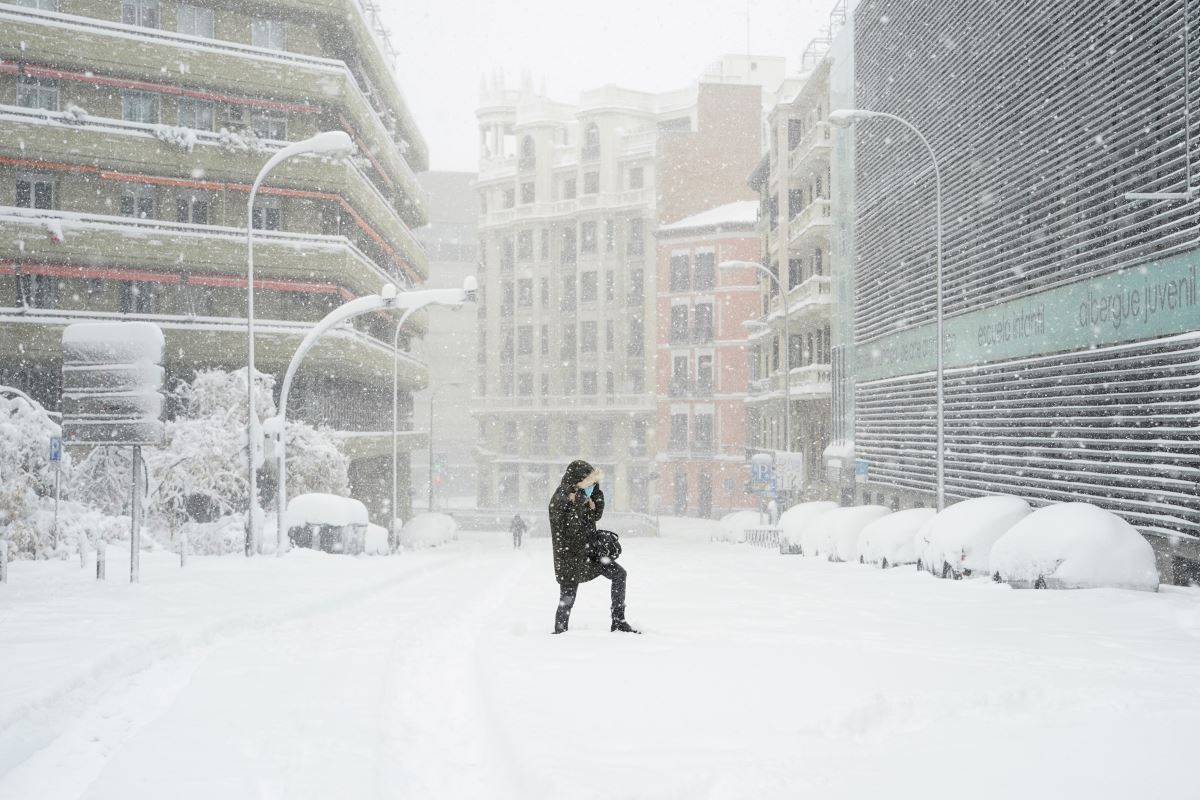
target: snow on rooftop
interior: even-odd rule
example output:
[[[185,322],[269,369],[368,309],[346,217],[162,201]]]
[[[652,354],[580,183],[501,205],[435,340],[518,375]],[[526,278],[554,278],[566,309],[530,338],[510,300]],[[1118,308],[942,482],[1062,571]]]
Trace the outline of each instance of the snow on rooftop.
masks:
[[[721,225],[752,224],[756,222],[759,202],[755,200],[747,200],[725,204],[660,227],[658,231],[677,231],[720,226]]]

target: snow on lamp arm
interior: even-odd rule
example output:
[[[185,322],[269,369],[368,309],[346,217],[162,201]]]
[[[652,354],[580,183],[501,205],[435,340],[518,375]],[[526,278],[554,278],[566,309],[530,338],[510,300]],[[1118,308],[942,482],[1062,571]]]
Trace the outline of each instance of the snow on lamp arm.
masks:
[[[262,430],[274,443],[278,466],[277,487],[277,535],[276,554],[284,553],[287,498],[286,493],[286,442],[285,427],[287,403],[293,378],[305,356],[320,337],[333,328],[357,316],[381,310],[404,310],[400,325],[414,311],[432,305],[457,306],[476,301],[477,282],[474,276],[467,276],[461,289],[446,289],[399,292],[394,284],[386,284],[379,294],[361,297],[344,304],[330,312],[306,334],[289,363],[281,389],[277,415],[263,424]],[[314,548],[319,544],[314,538]]]
[[[245,549],[247,557],[253,554],[256,540],[257,478],[256,473],[263,460],[261,449],[262,436],[254,399],[255,354],[254,325],[254,300],[253,223],[254,203],[257,192],[269,172],[276,166],[289,158],[299,155],[314,155],[330,158],[343,158],[354,152],[355,147],[352,139],[346,132],[337,130],[319,133],[309,138],[283,147],[270,158],[258,173],[249,193],[247,209],[247,410],[248,492],[249,503]]]

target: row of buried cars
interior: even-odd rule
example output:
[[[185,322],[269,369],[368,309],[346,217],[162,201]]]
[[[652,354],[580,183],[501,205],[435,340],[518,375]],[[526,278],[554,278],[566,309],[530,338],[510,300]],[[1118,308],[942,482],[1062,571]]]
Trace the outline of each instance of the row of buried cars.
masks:
[[[982,575],[1021,588],[1084,588],[1111,587],[1155,591],[1160,583],[1152,547],[1138,531],[1116,514],[1087,503],[1057,503],[1034,509],[1023,499],[1005,494],[962,500],[941,510],[918,508],[896,511],[877,505],[842,507],[830,501],[807,502],[788,508],[778,522],[779,552],[889,568],[911,565],[948,580]]]

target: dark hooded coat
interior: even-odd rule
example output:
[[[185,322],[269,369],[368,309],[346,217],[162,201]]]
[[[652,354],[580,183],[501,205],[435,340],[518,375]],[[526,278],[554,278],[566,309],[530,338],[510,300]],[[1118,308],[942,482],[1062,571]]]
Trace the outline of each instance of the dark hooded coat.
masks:
[[[596,535],[596,522],[603,516],[605,497],[597,484],[590,499],[595,509],[589,506],[588,499],[576,485],[596,471],[587,461],[575,460],[568,466],[549,504],[549,518],[556,580],[561,584],[578,584],[592,580],[600,574],[600,562],[592,556],[591,545]]]

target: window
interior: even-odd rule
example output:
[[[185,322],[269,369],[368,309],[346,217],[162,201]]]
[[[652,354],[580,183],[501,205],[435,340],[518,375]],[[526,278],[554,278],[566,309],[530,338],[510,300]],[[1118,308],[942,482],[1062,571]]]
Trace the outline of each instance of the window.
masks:
[[[209,224],[210,202],[208,195],[189,192],[185,192],[178,195],[176,199],[177,222],[204,225]]]
[[[803,121],[799,119],[789,119],[787,122],[787,132],[788,150],[794,149],[799,144],[803,137]]]
[[[123,90],[122,95],[122,117],[124,121],[152,124],[156,124],[160,121],[159,116],[159,99],[157,94],[135,90]]]
[[[502,272],[508,273],[512,272],[514,265],[514,238],[510,236],[503,239],[501,249],[501,268]]]
[[[524,397],[530,397],[533,393],[533,378],[532,374],[525,373],[518,376],[518,395]]]
[[[697,357],[696,389],[698,393],[706,395],[711,394],[713,387],[713,356],[710,354],[702,354]]]
[[[576,357],[576,330],[575,326],[571,324],[563,325],[562,335],[562,339],[560,347],[560,356],[564,362],[573,362]]]
[[[580,351],[583,353],[593,353],[597,351],[598,347],[598,323],[595,321],[583,321],[580,326]]]
[[[16,5],[23,7],[31,8],[44,11],[58,12],[58,0],[16,0]]]
[[[792,334],[790,337],[790,344],[788,352],[788,363],[789,369],[798,367],[804,365],[805,356],[804,347],[804,336],[801,334]]]
[[[514,307],[514,284],[510,281],[505,281],[502,286],[502,300],[500,312],[501,316],[512,316]]]
[[[813,253],[812,272],[813,275],[823,275],[823,254],[821,248],[815,248]]]
[[[629,220],[629,239],[627,243],[627,253],[630,255],[642,255],[644,251],[643,222],[642,218],[634,218]]]
[[[536,166],[536,148],[535,143],[532,137],[528,135],[522,138],[521,145],[521,151],[519,161],[519,170],[533,170]],[[526,202],[533,202],[531,200]]]
[[[669,341],[673,344],[682,344],[688,342],[689,328],[689,309],[687,305],[683,304],[675,304],[671,308],[670,336]]]
[[[575,264],[577,259],[576,246],[576,231],[573,225],[564,227],[560,231],[560,264]]]
[[[685,355],[676,355],[672,361],[671,382],[669,388],[669,394],[672,396],[679,396],[687,393],[689,380],[689,357]]]
[[[16,278],[16,305],[24,307],[55,309],[59,306],[60,298],[60,279],[54,276],[19,273]]]
[[[599,193],[600,180],[599,172],[592,171],[584,173],[583,192],[585,195],[590,194],[595,194]]]
[[[670,261],[670,282],[669,287],[671,292],[686,292],[690,290],[690,262],[689,255],[679,255],[671,256]]]
[[[17,105],[22,107],[55,111],[59,111],[59,92],[57,82],[51,79],[32,77],[22,74],[18,77],[17,90]]]
[[[523,230],[518,233],[517,244],[517,255],[520,260],[528,260],[532,259],[533,253],[533,236],[531,230]]]
[[[549,424],[547,419],[539,418],[534,421],[532,433],[533,442],[538,445],[544,445],[548,442],[549,436]]]
[[[158,0],[122,0],[122,24],[153,28],[160,28],[160,8]]]
[[[642,393],[645,389],[645,376],[643,367],[640,365],[630,365],[627,374],[630,392],[635,393]]]
[[[605,381],[605,394],[610,396],[615,394],[615,377],[613,372],[610,370],[606,372]],[[610,424],[610,437],[611,435],[611,422]]]
[[[544,260],[548,260],[550,256],[550,229],[544,227],[540,232],[540,257]]]
[[[575,420],[571,420],[566,423],[564,433],[564,445],[568,453],[577,453],[579,444],[579,423]]]
[[[17,207],[39,209],[56,209],[56,196],[55,185],[51,177],[29,174],[19,176],[16,183],[15,202]]]
[[[703,452],[708,452],[712,450],[713,446],[713,418],[712,414],[706,413],[701,414],[696,414],[693,423],[693,438],[692,443],[693,449]]]
[[[251,44],[256,47],[282,51],[286,49],[286,34],[285,25],[282,20],[269,18],[253,18],[251,22]]]
[[[287,141],[287,117],[281,114],[265,111],[257,111],[252,114],[251,126],[256,136],[262,139],[267,139],[281,141]]]
[[[693,279],[693,288],[697,291],[709,291],[715,287],[715,253],[709,252],[695,253]]]
[[[644,333],[642,320],[636,318],[630,319],[629,330],[629,335],[627,349],[627,354],[631,356],[640,356],[644,354]]]
[[[214,13],[212,9],[185,3],[179,3],[177,13],[177,32],[184,34],[206,38],[214,38]]]
[[[565,178],[562,184],[562,199],[567,200],[575,199],[577,195],[576,180],[574,177]]]
[[[580,279],[580,300],[583,302],[595,302],[598,298],[598,273],[594,271],[586,271],[581,274]]]
[[[518,327],[518,353],[521,355],[531,355],[533,351],[533,339],[532,326],[526,326]]]
[[[597,221],[586,221],[581,223],[581,237],[580,250],[584,253],[595,253],[597,250]]]
[[[632,190],[642,189],[644,185],[644,167],[630,167],[628,174],[628,188]]]
[[[794,218],[801,213],[804,207],[803,190],[799,189],[792,189],[788,191],[788,207],[789,219]]]
[[[669,444],[670,450],[685,450],[687,447],[688,435],[688,418],[686,414],[671,414],[671,426]]]
[[[612,270],[608,270],[606,273],[605,294],[606,300],[611,301],[615,299],[615,274]]]
[[[581,394],[586,395],[593,395],[597,394],[597,373],[594,371],[584,371],[580,373],[581,389]]]
[[[520,189],[520,202],[523,204],[532,204],[535,200],[535,182],[522,182]]]
[[[214,107],[212,102],[193,98],[180,97],[178,101],[178,124],[183,127],[199,130],[212,131],[214,126]]]
[[[541,304],[542,308],[549,308],[550,304],[550,283],[548,278],[544,277],[540,279],[540,286]]]
[[[548,373],[543,373],[540,380],[542,396],[550,396],[550,377]]]
[[[598,125],[594,122],[589,124],[585,127],[581,154],[582,160],[597,160],[600,156],[600,133]]]
[[[502,363],[512,363],[514,359],[514,335],[512,329],[508,329],[502,332],[502,337],[500,359]],[[507,375],[510,379],[512,375]],[[511,394],[511,390],[509,390],[508,394]]]
[[[611,220],[605,220],[605,252],[614,252],[615,248],[616,240],[615,223]]]
[[[151,282],[131,281],[123,281],[120,288],[120,313],[155,313],[157,309],[157,286]]]
[[[513,376],[511,372],[503,372],[501,375],[501,395],[507,397],[513,395]],[[513,429],[515,429],[515,423],[510,423]]]
[[[613,352],[615,345],[615,325],[613,320],[606,320],[605,339],[605,348],[606,352]]]
[[[533,304],[533,283],[532,279],[520,279],[517,285],[517,304],[521,307],[531,307]]]
[[[153,186],[136,185],[128,186],[123,189],[120,201],[120,216],[142,219],[151,219],[156,218],[156,190]]]
[[[560,310],[564,312],[574,312],[576,304],[576,280],[575,275],[571,274],[562,276],[562,292],[560,296]]]
[[[550,342],[549,325],[541,325],[540,330],[540,353],[544,356],[549,356]]]
[[[799,285],[803,279],[803,264],[801,258],[789,258],[788,263],[788,268],[787,287],[789,290]]]
[[[282,231],[282,208],[278,198],[270,197],[259,199],[256,203],[252,217],[252,224],[255,229]]]
[[[515,189],[511,188],[506,188],[503,193],[503,209],[512,209],[515,205],[515,198],[516,196]]]
[[[644,283],[643,270],[640,268],[630,269],[629,278],[629,285],[627,295],[627,306],[642,305],[644,301]]]

